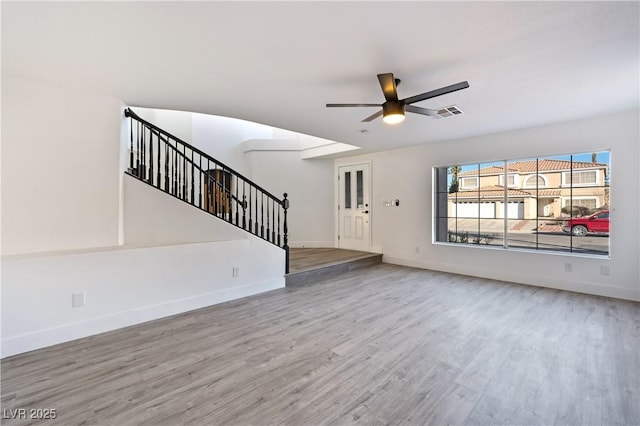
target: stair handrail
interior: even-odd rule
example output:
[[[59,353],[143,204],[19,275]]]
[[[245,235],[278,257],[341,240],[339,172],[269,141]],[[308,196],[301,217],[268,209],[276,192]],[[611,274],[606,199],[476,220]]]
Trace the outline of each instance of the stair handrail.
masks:
[[[243,204],[231,191],[226,189],[221,183],[208,174],[206,170],[203,169],[183,153],[179,151],[177,147],[173,146],[168,138],[159,134],[158,133],[158,137],[161,137],[167,145],[170,148],[178,155],[182,157],[187,162],[191,164],[193,168],[197,169],[199,171],[205,176],[207,177],[208,181],[215,185],[219,187],[231,197],[238,204]],[[224,170],[228,170],[235,174],[235,172],[227,167],[223,164],[219,162],[216,163],[222,166]],[[237,174],[238,176],[247,181],[250,181],[241,175]],[[252,182],[252,184],[263,192],[267,193],[264,191]],[[184,144],[190,147],[187,143]],[[272,196],[272,198],[279,199],[277,198]],[[247,208],[244,205],[243,208]]]
[[[270,196],[272,198],[282,202],[283,200],[261,187],[251,180],[227,165],[215,159],[208,154],[179,138],[162,129],[142,118],[129,108],[125,108],[125,117],[131,117],[141,122],[157,131],[162,133],[171,138],[184,145],[188,148],[218,165],[235,175],[248,182],[252,182],[253,187],[254,186],[266,195]],[[178,152],[176,147],[172,147]]]

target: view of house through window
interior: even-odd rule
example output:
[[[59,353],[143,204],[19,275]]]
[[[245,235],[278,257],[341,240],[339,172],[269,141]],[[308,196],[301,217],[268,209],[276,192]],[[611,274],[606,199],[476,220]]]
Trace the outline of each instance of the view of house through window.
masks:
[[[569,253],[608,255],[610,246],[609,225],[610,193],[610,151],[603,151],[473,164],[444,166],[435,168],[435,240],[439,242],[549,251]]]

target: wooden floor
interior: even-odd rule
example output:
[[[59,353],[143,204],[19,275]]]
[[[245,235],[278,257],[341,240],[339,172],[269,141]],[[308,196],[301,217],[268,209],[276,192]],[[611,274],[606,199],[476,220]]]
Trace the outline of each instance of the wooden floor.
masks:
[[[382,263],[382,254],[340,249],[332,248],[297,248],[290,251],[290,269],[289,273],[285,275],[286,286],[292,286],[305,285],[327,280],[341,275],[346,272],[371,266]]]
[[[57,418],[48,424],[208,424],[223,425],[414,424],[639,425],[640,421],[640,305],[635,303],[383,264],[349,273],[321,284],[286,288],[2,360],[2,404],[4,413],[16,408],[57,409]],[[5,420],[3,424],[30,424],[23,420]]]
[[[371,257],[372,253],[350,250],[330,248],[292,248],[290,251],[290,273],[294,273],[301,272],[342,263]]]

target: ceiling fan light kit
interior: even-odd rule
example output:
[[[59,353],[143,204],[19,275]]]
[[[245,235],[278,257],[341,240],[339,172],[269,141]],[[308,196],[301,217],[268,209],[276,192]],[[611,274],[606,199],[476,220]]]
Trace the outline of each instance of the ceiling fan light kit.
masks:
[[[383,107],[381,110],[366,118],[361,122],[368,122],[373,120],[378,117],[382,116],[385,123],[390,124],[396,124],[405,120],[405,111],[437,118],[445,116],[440,114],[440,109],[436,110],[415,106],[411,104],[460,90],[468,88],[469,84],[465,81],[410,97],[403,99],[399,99],[397,93],[397,86],[400,82],[400,79],[395,79],[392,73],[377,74],[377,76],[385,98],[385,102],[381,104],[326,104],[326,107]],[[456,112],[451,111],[450,116],[461,114],[460,110],[456,108]]]
[[[386,102],[382,105],[383,111],[383,121],[388,124],[396,124],[400,123],[405,120],[404,104],[397,102]]]

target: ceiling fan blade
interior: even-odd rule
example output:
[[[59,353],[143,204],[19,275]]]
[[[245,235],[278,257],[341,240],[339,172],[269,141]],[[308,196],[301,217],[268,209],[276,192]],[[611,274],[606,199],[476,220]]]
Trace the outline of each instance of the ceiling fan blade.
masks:
[[[462,82],[458,83],[431,91],[427,92],[404,99],[405,104],[410,104],[418,102],[460,90],[465,89],[469,87],[467,80]]]
[[[379,107],[382,105],[378,104],[326,104],[326,107]]]
[[[383,111],[381,110],[374,114],[362,120],[361,122],[369,122],[383,115]]]
[[[387,73],[385,74],[378,74],[377,76],[381,87],[385,97],[386,101],[398,101],[396,82],[392,73]]]
[[[439,117],[437,113],[437,110],[427,109],[429,108],[424,108],[412,105],[405,105],[405,111],[434,117]]]

